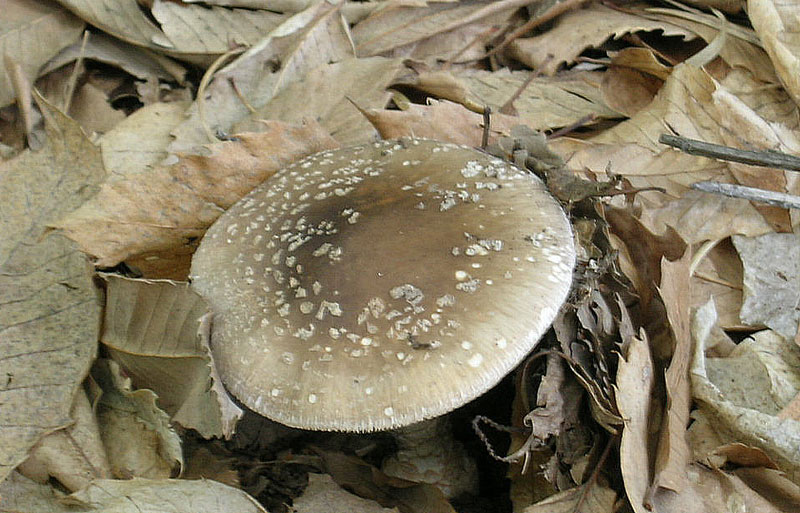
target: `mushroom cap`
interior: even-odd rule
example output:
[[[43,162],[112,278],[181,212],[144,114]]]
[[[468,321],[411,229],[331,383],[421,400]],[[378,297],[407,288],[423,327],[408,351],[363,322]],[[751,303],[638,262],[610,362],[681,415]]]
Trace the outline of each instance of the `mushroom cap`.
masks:
[[[226,387],[249,408],[284,425],[313,430],[366,431],[392,429],[444,414],[484,393],[506,375],[531,351],[553,320],[569,292],[575,259],[572,230],[564,212],[536,176],[470,147],[421,139],[400,139],[317,153],[278,172],[226,211],[207,232],[192,260],[192,285],[209,302],[213,313],[211,346],[215,364]]]

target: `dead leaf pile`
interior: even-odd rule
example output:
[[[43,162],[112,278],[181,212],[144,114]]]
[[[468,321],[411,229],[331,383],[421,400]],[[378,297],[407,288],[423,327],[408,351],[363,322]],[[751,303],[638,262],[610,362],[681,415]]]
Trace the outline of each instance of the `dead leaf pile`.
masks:
[[[694,182],[713,181],[800,196],[800,176],[790,171],[690,155],[659,143],[661,133],[742,149],[800,155],[798,3],[772,0],[610,3],[570,0],[429,1],[253,0],[7,0],[0,11],[0,49],[3,55],[0,105],[0,511],[343,511],[567,513],[742,511],[763,513],[800,511],[800,216],[793,210],[694,190]],[[185,281],[192,254],[209,226],[242,196],[283,167],[307,155],[345,145],[405,136],[425,137],[478,146],[541,174],[572,219],[580,254],[571,298],[535,352],[499,389],[454,414],[456,431],[479,464],[481,491],[448,501],[436,487],[387,477],[377,468],[393,447],[384,437],[310,433],[286,428],[243,411],[219,382],[207,345],[196,334],[207,325],[206,306]]]

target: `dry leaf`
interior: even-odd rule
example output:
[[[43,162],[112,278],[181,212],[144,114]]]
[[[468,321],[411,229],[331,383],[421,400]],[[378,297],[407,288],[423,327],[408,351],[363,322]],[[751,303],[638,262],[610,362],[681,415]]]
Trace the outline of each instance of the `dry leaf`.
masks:
[[[588,483],[583,485],[555,494],[534,505],[524,508],[521,513],[611,513],[615,511],[614,506],[617,496],[613,489],[594,483]]]
[[[747,5],[747,11],[752,24],[772,62],[782,84],[798,104],[800,101],[800,38],[798,34],[798,22],[796,14],[796,6],[794,2],[783,3],[770,0],[748,0]]]
[[[484,120],[483,116],[469,110],[462,105],[444,100],[440,101],[431,99],[426,106],[410,104],[407,109],[401,111],[372,109],[364,112],[364,116],[375,126],[382,138],[387,139],[409,136],[428,138],[476,147],[480,146],[482,140]],[[511,128],[522,123],[519,118],[502,114],[491,114],[489,142],[493,142],[498,137],[511,134]]]
[[[156,0],[151,3],[149,12],[143,9],[136,0],[59,0],[60,3],[91,24],[122,40],[151,50],[202,62],[226,52],[238,44],[252,45],[283,21],[284,17],[270,11],[260,10],[218,8]]]
[[[570,125],[589,115],[599,118],[619,118],[619,113],[612,111],[603,103],[600,87],[601,78],[599,74],[584,72],[569,73],[556,78],[536,77],[526,84],[531,72],[511,72],[505,69],[497,72],[473,70],[424,72],[400,82],[441,98],[460,103],[472,111],[481,112],[485,106],[491,107],[494,112],[499,112],[502,106],[518,93],[518,97],[513,101],[513,107],[523,123],[535,130],[546,130]]]
[[[49,434],[34,447],[29,458],[16,469],[24,475],[41,483],[47,483],[50,477],[55,479],[71,492],[85,487],[94,479],[112,478],[111,471],[101,439],[94,412],[85,393],[81,391],[76,394],[71,414],[75,422],[67,428]]]
[[[228,141],[207,146],[208,156],[187,155],[171,166],[161,165],[143,172],[134,172],[112,177],[92,200],[56,224],[69,237],[78,242],[84,252],[94,256],[98,266],[112,266],[124,260],[137,256],[147,257],[138,265],[146,271],[150,268],[158,270],[171,269],[172,277],[185,278],[189,253],[208,227],[228,207],[272,174],[297,159],[312,153],[335,147],[336,143],[315,123],[299,126],[276,122],[268,124],[264,133],[241,134]],[[175,262],[182,264],[175,269]],[[150,277],[165,277],[161,274]]]
[[[40,68],[51,58],[64,48],[78,39],[85,26],[80,19],[53,4],[39,0],[5,0],[0,11],[0,56],[10,56],[21,65],[24,73],[29,82],[33,82],[38,76]],[[0,81],[0,108],[14,102],[15,94],[8,80],[4,79]],[[4,69],[3,76],[9,71]]]
[[[241,490],[214,481],[204,480],[155,480],[137,478],[129,480],[97,480],[86,488],[63,499],[64,502],[74,507],[82,507],[89,512],[120,513],[161,513],[167,511],[174,513],[268,513],[260,504]]]
[[[0,377],[0,402],[3,406],[0,416],[0,481],[26,458],[27,452],[42,436],[71,423],[70,410],[75,395],[95,355],[100,312],[96,292],[91,280],[91,271],[85,258],[70,241],[58,234],[47,234],[49,224],[77,207],[94,194],[105,175],[95,149],[75,123],[43,103],[46,115],[47,143],[38,153],[27,151],[0,165],[0,279]]]
[[[696,37],[694,33],[682,27],[666,22],[647,19],[634,11],[624,11],[599,4],[591,4],[587,8],[574,10],[559,17],[552,28],[535,37],[517,39],[509,45],[510,55],[531,67],[546,74],[553,74],[564,63],[573,63],[576,57],[588,48],[598,47],[610,38],[619,39],[625,35],[634,32],[660,31],[665,36],[681,36],[686,40]]]
[[[356,47],[356,55],[362,57],[378,55],[403,46],[449,31],[490,16],[508,13],[509,16],[515,10],[528,4],[525,0],[501,0],[497,1],[436,3],[431,5],[419,6],[390,5],[377,11],[354,27],[353,36]]]
[[[307,119],[315,119],[342,145],[356,144],[374,139],[375,131],[354,105],[362,109],[384,109],[392,94],[386,90],[403,68],[401,60],[373,57],[364,59],[349,58],[335,63],[326,63],[308,72],[302,79],[287,86],[266,104],[232,127],[235,132],[258,131],[263,127],[260,119],[271,119],[297,123]],[[308,91],[314,91],[314,95],[307,95]]]
[[[132,280],[107,274],[107,300],[101,341],[106,345],[111,357],[122,366],[137,388],[147,388],[157,393],[159,405],[171,416],[171,420],[187,428],[195,429],[206,438],[232,435],[234,425],[243,412],[229,399],[228,395],[212,386],[210,354],[199,338],[200,318],[208,312],[205,302],[185,283],[162,281]]]
[[[796,306],[800,301],[800,240],[796,234],[770,233],[757,237],[734,236],[733,242],[741,258],[744,268],[744,297],[740,317],[743,322],[756,326],[765,325],[776,331],[789,341],[795,338],[800,322],[800,313]]]
[[[651,414],[651,396],[654,384],[654,368],[646,335],[643,329],[637,337],[624,341],[628,348],[627,356],[619,362],[616,384],[616,392],[617,406],[624,423],[620,445],[620,465],[628,499],[635,513],[647,513],[645,498],[651,477],[651,459],[649,453],[649,421]]]
[[[757,335],[753,342],[738,346],[725,358],[706,357],[705,351],[709,342],[714,340],[708,336],[716,320],[713,303],[709,302],[700,309],[693,320],[692,331],[697,345],[691,370],[693,396],[712,419],[714,428],[723,438],[748,444],[760,448],[774,461],[790,480],[796,483],[800,482],[800,463],[796,458],[797,448],[800,444],[800,422],[792,419],[782,419],[777,416],[785,397],[800,390],[800,374],[800,347],[769,332]],[[760,365],[752,365],[760,359]]]
[[[114,476],[121,479],[129,479],[133,477],[168,478],[177,470],[179,472],[183,465],[180,439],[169,423],[169,416],[156,405],[156,396],[152,391],[144,389],[133,390],[129,379],[123,375],[118,365],[111,360],[99,359],[92,368],[92,377],[103,393],[96,398],[98,422],[100,427],[100,434],[106,449],[111,470]]]
[[[397,508],[383,508],[376,502],[361,498],[346,491],[334,482],[328,474],[311,474],[309,476],[309,483],[302,496],[293,500],[293,509],[297,513],[398,513]]]
[[[741,261],[729,237],[716,244],[700,261],[692,276],[692,283],[691,290],[692,298],[690,303],[692,307],[699,307],[711,299],[715,302],[720,324],[724,329],[735,329],[740,330],[746,327],[739,318],[739,312],[742,305],[742,292],[743,270]]]
[[[214,75],[213,80],[188,112],[186,121],[174,130],[173,135],[177,138],[170,145],[170,152],[195,152],[197,146],[209,143],[209,133],[227,132],[233,124],[246,117],[252,108],[258,108],[264,105],[289,84],[301,79],[308,71],[328,63],[337,62],[352,55],[352,49],[337,8],[326,2],[320,2],[291,17],[267,35],[264,39]],[[197,101],[202,102],[202,111]]]

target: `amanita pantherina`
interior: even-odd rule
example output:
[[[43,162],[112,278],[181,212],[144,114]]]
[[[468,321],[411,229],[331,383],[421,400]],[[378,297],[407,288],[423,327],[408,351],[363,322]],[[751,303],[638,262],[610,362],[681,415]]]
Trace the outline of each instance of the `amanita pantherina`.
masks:
[[[249,408],[280,423],[303,429],[365,432],[400,428],[445,414],[487,391],[520,362],[548,328],[569,291],[575,257],[571,228],[562,210],[536,176],[469,147],[421,139],[401,139],[324,152],[306,158],[277,173],[235,204],[209,229],[193,259],[191,276],[194,287],[210,303],[213,314],[211,344],[215,364],[227,388]]]

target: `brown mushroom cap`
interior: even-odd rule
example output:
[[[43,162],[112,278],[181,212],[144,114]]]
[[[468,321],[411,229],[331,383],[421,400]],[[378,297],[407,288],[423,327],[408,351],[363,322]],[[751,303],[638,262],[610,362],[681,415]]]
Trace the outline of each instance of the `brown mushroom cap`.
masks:
[[[214,315],[211,344],[215,362],[227,388],[252,410],[291,427],[320,430],[367,431],[390,429],[439,416],[475,398],[494,385],[525,357],[549,326],[569,292],[575,258],[572,230],[564,213],[538,178],[501,160],[467,147],[422,139],[403,139],[323,152],[297,162],[267,180],[224,213],[208,231],[194,257],[191,272],[194,288],[209,301]]]

